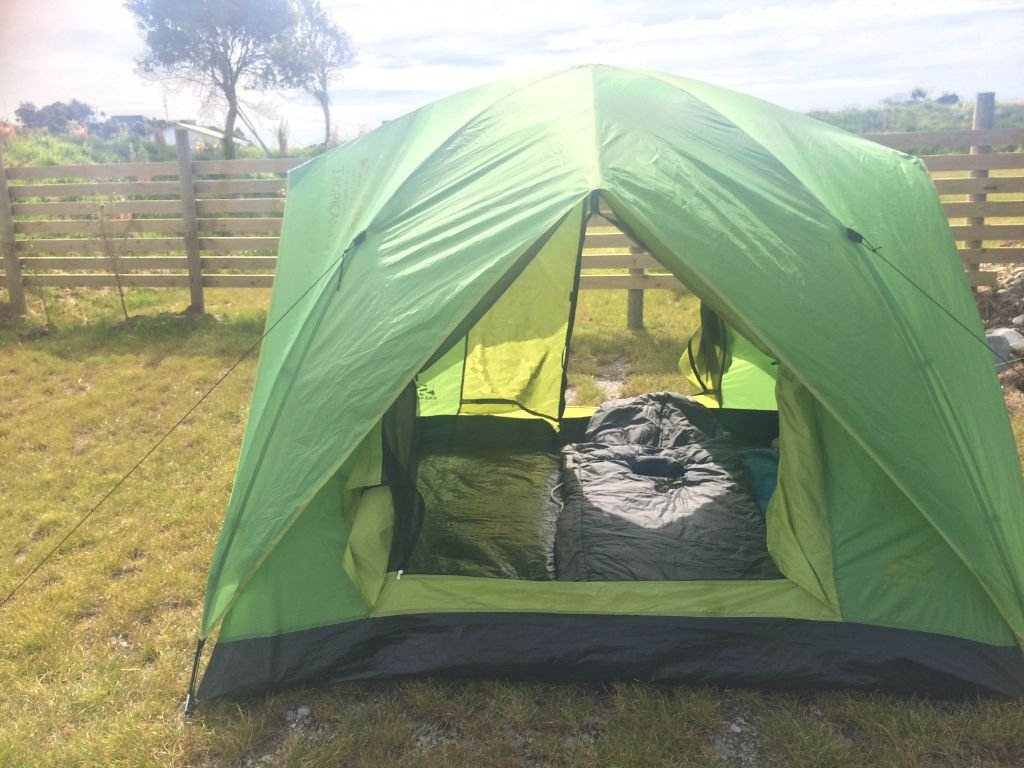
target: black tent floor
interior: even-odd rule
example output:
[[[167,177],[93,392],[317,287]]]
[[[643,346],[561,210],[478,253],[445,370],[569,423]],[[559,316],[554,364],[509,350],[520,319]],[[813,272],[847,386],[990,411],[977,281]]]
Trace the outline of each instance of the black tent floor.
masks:
[[[842,688],[954,697],[979,693],[1024,697],[1024,658],[1016,647],[997,647],[943,635],[849,623],[767,618],[728,618],[517,613],[441,613],[371,618],[271,637],[217,642],[200,689],[200,700],[307,685],[426,676],[578,682],[634,681],[774,689]]]

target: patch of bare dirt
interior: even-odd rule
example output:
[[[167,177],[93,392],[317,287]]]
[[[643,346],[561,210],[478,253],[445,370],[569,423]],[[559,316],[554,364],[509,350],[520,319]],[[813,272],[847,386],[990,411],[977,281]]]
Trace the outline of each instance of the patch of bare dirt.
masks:
[[[1024,416],[1024,375],[1017,369],[1011,369],[1000,374],[999,377],[1008,411],[1012,417]]]
[[[1024,315],[1024,266],[1011,265],[1003,268],[999,273],[997,284],[994,288],[981,287],[976,290],[976,302],[985,328],[1014,327],[1013,320]]]

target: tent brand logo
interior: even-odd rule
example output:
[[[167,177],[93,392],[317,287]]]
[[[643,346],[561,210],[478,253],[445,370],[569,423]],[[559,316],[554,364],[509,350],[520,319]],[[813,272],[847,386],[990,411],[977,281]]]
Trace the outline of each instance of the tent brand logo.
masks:
[[[420,401],[436,401],[437,397],[433,386],[426,384],[417,384],[417,396]]]
[[[332,191],[328,198],[327,213],[328,222],[327,229],[332,232],[339,229],[344,204],[346,199],[360,199],[345,185],[351,185],[353,180],[349,178],[350,174],[343,169],[333,169],[330,175]],[[354,216],[358,215],[359,211],[349,211],[352,215],[351,220],[355,220]]]

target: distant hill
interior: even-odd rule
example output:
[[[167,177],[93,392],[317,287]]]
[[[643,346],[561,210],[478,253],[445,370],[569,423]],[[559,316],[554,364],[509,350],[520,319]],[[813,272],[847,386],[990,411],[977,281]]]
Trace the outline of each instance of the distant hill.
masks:
[[[965,102],[951,105],[930,101],[918,101],[864,108],[852,108],[835,111],[814,111],[806,114],[814,118],[856,134],[884,132],[901,132],[963,130],[972,128],[973,102]],[[1024,104],[1020,103],[996,103],[994,128],[1013,128],[1024,127]]]

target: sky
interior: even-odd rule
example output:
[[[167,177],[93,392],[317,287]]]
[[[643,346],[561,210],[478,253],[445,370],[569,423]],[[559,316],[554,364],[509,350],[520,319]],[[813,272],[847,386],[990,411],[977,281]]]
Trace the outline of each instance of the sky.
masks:
[[[950,91],[970,100],[978,91],[995,91],[998,100],[1024,101],[1024,0],[859,0],[774,2],[638,0],[447,0],[438,3],[403,0],[320,0],[351,39],[357,58],[332,86],[332,114],[341,138],[351,137],[448,94],[498,78],[594,62],[654,69],[699,79],[754,95],[797,111],[876,105],[886,98],[923,86],[935,96]],[[122,0],[0,0],[0,118],[12,119],[20,102],[31,101],[38,106],[76,98],[109,115],[138,114],[221,124],[224,106],[199,97],[193,90],[138,75],[134,61],[145,47]],[[277,125],[286,120],[293,146],[322,141],[322,118],[318,107],[304,95],[248,94],[249,110],[268,144]]]

